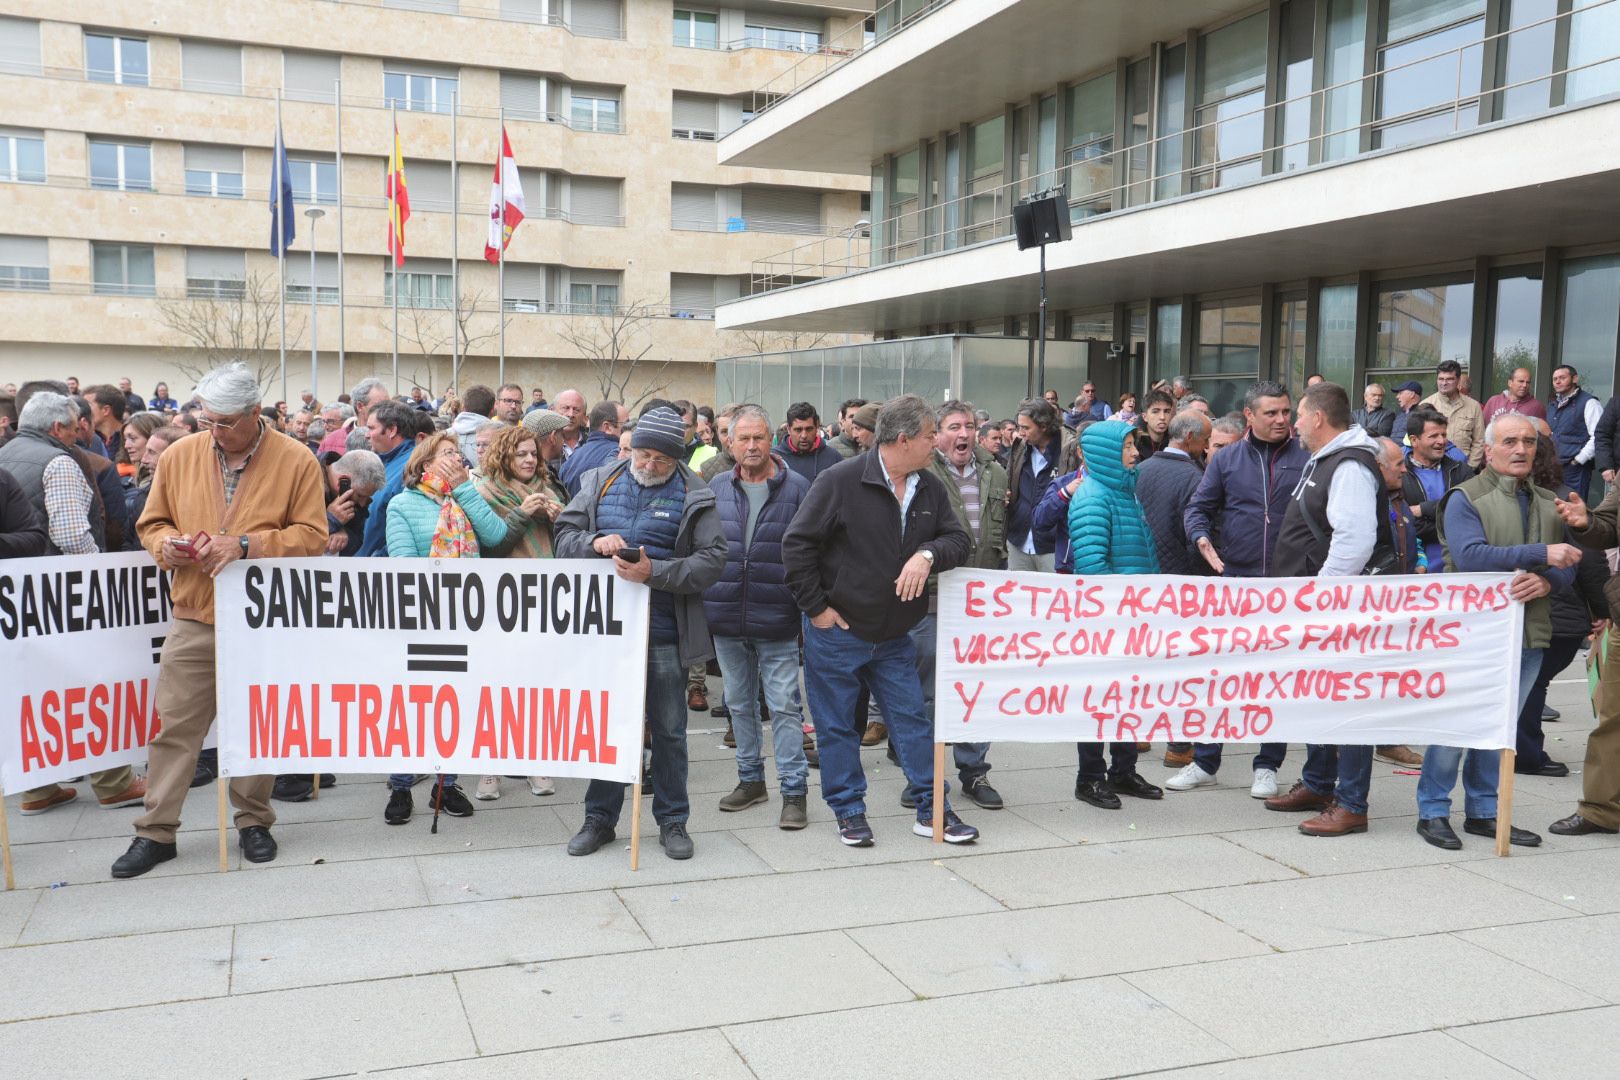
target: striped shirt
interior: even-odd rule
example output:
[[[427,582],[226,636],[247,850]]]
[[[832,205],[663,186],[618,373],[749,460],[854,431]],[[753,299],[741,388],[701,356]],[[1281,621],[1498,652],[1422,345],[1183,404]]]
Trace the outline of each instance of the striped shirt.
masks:
[[[962,501],[967,518],[968,532],[976,544],[980,535],[981,511],[980,488],[980,476],[976,460],[970,460],[964,472],[948,460],[944,463],[946,471],[955,484]]]

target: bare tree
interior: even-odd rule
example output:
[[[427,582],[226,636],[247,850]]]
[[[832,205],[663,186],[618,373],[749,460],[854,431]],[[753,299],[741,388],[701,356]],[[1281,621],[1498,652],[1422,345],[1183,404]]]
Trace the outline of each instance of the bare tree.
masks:
[[[834,335],[824,332],[790,331],[738,330],[724,332],[720,339],[723,357],[776,353],[813,349],[830,344]]]
[[[596,381],[600,400],[617,400],[633,411],[644,401],[667,391],[668,383],[664,376],[673,363],[671,359],[648,359],[653,347],[649,327],[662,306],[643,301],[634,301],[629,304],[587,315],[576,316],[560,336],[578,351],[590,366]],[[631,385],[639,391],[632,400]]]
[[[158,301],[159,314],[176,351],[175,366],[182,374],[194,380],[223,363],[240,359],[253,370],[261,386],[268,389],[279,377],[281,318],[276,275],[254,272],[242,279],[239,290],[228,287],[235,282],[220,282],[213,293]],[[304,312],[296,305],[287,306],[287,347],[292,349],[306,326]]]
[[[474,329],[473,319],[485,302],[486,292],[482,289],[460,292],[454,314],[447,308],[428,306],[401,306],[399,313],[399,332],[401,339],[414,347],[420,359],[414,360],[406,376],[412,384],[434,392],[435,361],[450,354],[456,339],[460,340],[460,354],[464,359],[471,350],[496,339],[500,329],[498,324],[482,329]],[[392,309],[379,320],[383,329],[392,333]]]

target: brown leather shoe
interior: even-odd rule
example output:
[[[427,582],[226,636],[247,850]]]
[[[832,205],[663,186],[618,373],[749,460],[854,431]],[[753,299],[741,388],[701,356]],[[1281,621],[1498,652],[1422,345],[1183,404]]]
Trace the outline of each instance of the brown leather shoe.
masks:
[[[881,721],[869,721],[861,740],[861,746],[866,747],[872,747],[880,744],[888,737],[887,726]]]
[[[710,708],[705,690],[694,687],[689,689],[687,698],[689,711],[706,711]]]
[[[125,790],[108,797],[98,799],[99,803],[103,808],[110,809],[143,805],[147,790],[145,778],[136,777]]]
[[[1297,782],[1285,794],[1265,799],[1264,806],[1270,810],[1285,812],[1323,811],[1332,806],[1332,796],[1319,794],[1309,788],[1302,782]]]
[[[1151,751],[1151,742],[1141,741],[1136,743],[1136,748],[1139,753],[1147,753]]]
[[[20,803],[20,813],[25,816],[32,816],[44,813],[59,806],[73,801],[77,795],[77,790],[72,787],[59,787],[53,794],[33,801]]]
[[[1614,834],[1618,830],[1603,826],[1586,818],[1578,812],[1549,825],[1549,832],[1559,835]]]
[[[1374,756],[1376,760],[1402,768],[1421,770],[1423,763],[1423,757],[1404,745],[1377,746]]]
[[[1299,831],[1307,835],[1316,836],[1340,836],[1367,831],[1368,815],[1351,813],[1341,806],[1334,804],[1317,816],[1300,823]]]
[[[1183,752],[1167,749],[1162,762],[1166,767],[1177,768],[1183,767],[1193,762],[1194,754],[1192,749]]]

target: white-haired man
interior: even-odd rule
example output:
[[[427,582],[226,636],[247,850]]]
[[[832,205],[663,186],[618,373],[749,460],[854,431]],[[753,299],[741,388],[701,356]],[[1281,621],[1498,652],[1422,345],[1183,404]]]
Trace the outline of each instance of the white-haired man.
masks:
[[[323,553],[328,535],[319,465],[300,443],[273,430],[260,416],[260,389],[254,375],[240,362],[211,370],[198,384],[199,422],[206,436],[183,439],[166,450],[137,528],[143,546],[166,569],[171,570],[174,619],[162,649],[155,705],[165,724],[150,746],[145,814],[136,821],[136,839],[112,867],[113,877],[135,877],[174,857],[181,805],[193,778],[201,744],[215,716],[214,577],[238,558],[313,556]],[[269,803],[273,776],[234,777],[229,784],[244,859],[262,863],[276,858],[276,844],[269,831],[276,817]]]

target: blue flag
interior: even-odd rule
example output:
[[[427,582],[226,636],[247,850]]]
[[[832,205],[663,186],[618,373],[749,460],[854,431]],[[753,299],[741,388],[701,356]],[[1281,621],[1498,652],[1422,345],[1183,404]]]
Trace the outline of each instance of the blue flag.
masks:
[[[295,237],[295,214],[293,204],[293,191],[289,164],[280,126],[278,125],[272,162],[269,203],[271,214],[271,232],[269,250],[272,255],[281,255],[284,248],[290,247]],[[278,213],[280,220],[279,236],[277,226]]]

